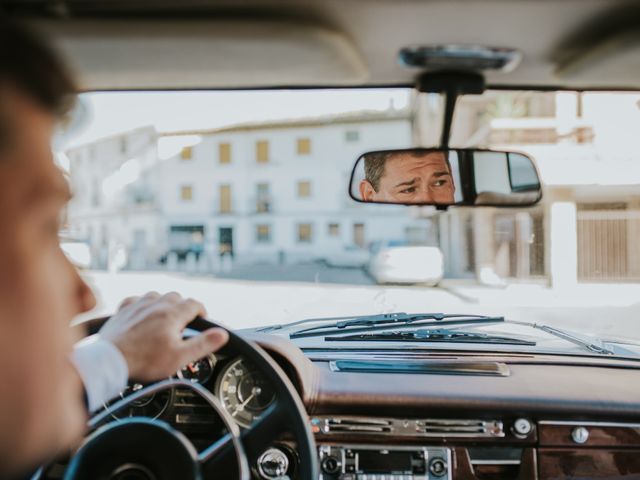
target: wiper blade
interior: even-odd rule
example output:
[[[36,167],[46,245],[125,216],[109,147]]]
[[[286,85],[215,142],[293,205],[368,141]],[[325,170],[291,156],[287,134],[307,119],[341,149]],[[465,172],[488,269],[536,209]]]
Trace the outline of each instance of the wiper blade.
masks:
[[[335,321],[330,325],[323,325],[304,330],[305,331],[311,331],[316,329],[332,327],[335,328],[343,328],[352,324],[369,324],[369,322],[373,322],[391,320],[408,316],[410,315],[401,311],[395,313],[391,313],[356,316],[342,316],[332,317],[310,318],[284,324],[277,324],[259,328],[255,330],[264,333],[304,324]],[[441,313],[425,313],[421,314],[411,314],[410,316],[424,315],[433,316],[433,318],[445,316]]]
[[[495,344],[504,344],[526,346],[535,346],[537,342],[516,338],[490,335],[479,333],[445,329],[421,329],[410,332],[395,331],[371,334],[367,333],[350,335],[330,336],[325,337],[325,341],[383,341],[406,342],[424,342],[435,343],[439,342],[448,343],[472,343]]]
[[[347,330],[351,333],[385,330],[402,326],[412,326],[416,324],[449,325],[476,323],[497,323],[504,322],[504,317],[498,316],[493,317],[480,315],[459,314],[425,313],[408,314],[403,312],[356,317],[346,320],[342,320],[329,325],[321,325],[300,330],[290,334],[290,339],[320,336],[343,333]]]

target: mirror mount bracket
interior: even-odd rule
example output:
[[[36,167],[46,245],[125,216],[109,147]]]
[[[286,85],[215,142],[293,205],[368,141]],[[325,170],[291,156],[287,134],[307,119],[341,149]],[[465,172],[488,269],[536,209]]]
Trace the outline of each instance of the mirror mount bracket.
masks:
[[[419,92],[426,93],[442,93],[445,97],[445,112],[441,136],[441,140],[439,148],[445,149],[449,148],[449,143],[454,112],[457,99],[460,95],[471,94],[482,94],[486,88],[485,79],[483,75],[479,73],[470,71],[438,71],[423,73],[416,78],[416,88]]]

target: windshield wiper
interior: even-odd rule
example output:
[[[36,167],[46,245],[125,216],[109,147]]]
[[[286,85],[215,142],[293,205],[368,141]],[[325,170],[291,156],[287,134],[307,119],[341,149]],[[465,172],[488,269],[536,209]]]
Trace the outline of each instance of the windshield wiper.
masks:
[[[604,355],[614,355],[614,352],[592,341],[579,337],[579,336],[569,332],[545,325],[532,324],[533,327],[541,330],[575,344],[583,347],[592,352]]]
[[[582,347],[591,352],[603,355],[615,355],[615,352],[608,349],[603,346],[601,341],[569,331],[546,325],[534,323],[510,320],[509,323],[513,324],[522,325],[541,330],[547,333]]]
[[[383,341],[406,342],[425,342],[468,343],[501,344],[535,346],[537,342],[516,338],[490,335],[479,333],[437,328],[426,328],[408,332],[395,331],[379,333],[366,333],[350,335],[332,336],[325,337],[324,341]]]
[[[351,333],[387,330],[391,328],[414,326],[415,324],[426,325],[446,325],[494,323],[505,322],[504,317],[462,314],[424,313],[409,314],[402,312],[355,317],[344,319],[329,325],[321,325],[299,330],[290,334],[290,339],[321,336],[344,333],[347,331]]]

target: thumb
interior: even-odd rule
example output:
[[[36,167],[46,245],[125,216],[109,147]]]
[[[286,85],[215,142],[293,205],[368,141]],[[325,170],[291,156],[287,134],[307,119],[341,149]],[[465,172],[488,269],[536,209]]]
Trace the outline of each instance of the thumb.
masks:
[[[221,348],[227,343],[229,336],[228,332],[221,328],[211,328],[194,337],[188,339],[183,342],[181,353],[181,364],[183,365],[197,360]]]

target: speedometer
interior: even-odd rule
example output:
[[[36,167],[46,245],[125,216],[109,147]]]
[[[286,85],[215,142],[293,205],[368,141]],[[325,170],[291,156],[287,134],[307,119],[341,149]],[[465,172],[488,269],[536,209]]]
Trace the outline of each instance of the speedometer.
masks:
[[[226,410],[240,426],[247,428],[256,420],[260,418],[261,413],[273,402],[275,395],[273,390],[264,376],[251,364],[240,358],[228,365],[219,376],[216,387],[217,394]]]

